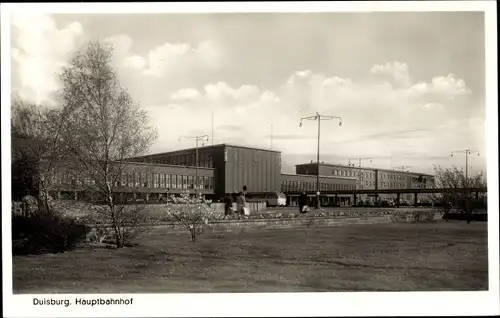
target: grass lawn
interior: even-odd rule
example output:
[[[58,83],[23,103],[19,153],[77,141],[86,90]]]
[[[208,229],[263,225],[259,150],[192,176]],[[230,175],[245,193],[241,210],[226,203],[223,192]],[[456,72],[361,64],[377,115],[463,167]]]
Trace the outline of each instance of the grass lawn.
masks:
[[[203,234],[195,244],[188,241],[190,236],[171,234],[163,227],[151,228],[136,240],[141,246],[116,250],[111,249],[84,247],[68,253],[36,256],[21,256],[13,258],[13,275],[14,293],[162,293],[197,292],[295,292],[344,291],[383,291],[488,290],[487,222],[474,222],[470,224],[461,221],[441,222],[436,223],[353,225],[336,227],[263,231],[223,235]]]

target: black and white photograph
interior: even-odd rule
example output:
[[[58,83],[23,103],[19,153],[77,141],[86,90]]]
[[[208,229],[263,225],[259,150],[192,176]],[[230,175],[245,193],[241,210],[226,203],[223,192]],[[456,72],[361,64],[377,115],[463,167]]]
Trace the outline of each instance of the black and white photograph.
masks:
[[[300,3],[302,10],[293,9],[293,2],[273,4],[216,4],[212,12],[209,3],[163,4],[163,10],[125,4],[66,4],[62,10],[55,5],[18,5],[2,12],[2,194],[4,299],[17,299],[7,316],[81,315],[120,316],[134,315],[215,316],[220,308],[220,316],[337,315],[335,308],[326,306],[329,298],[357,296],[351,307],[366,298],[365,314],[378,298],[385,306],[371,315],[387,314],[392,301],[383,294],[430,296],[437,306],[457,303],[451,313],[466,305],[480,308],[462,314],[498,313],[498,156],[496,4],[492,1],[434,3],[423,1],[418,10],[404,10],[404,1],[391,9],[390,3],[346,2],[329,3],[330,9],[320,11],[321,3]],[[407,308],[400,304],[398,315],[435,313],[407,299]],[[164,312],[177,294],[195,298],[183,298],[184,311]],[[459,292],[454,300],[437,300],[448,292]],[[291,308],[314,307],[320,302],[324,308],[291,312]],[[266,310],[253,295],[278,308]],[[145,308],[147,300],[157,302],[154,313]],[[203,310],[207,303],[217,308]]]

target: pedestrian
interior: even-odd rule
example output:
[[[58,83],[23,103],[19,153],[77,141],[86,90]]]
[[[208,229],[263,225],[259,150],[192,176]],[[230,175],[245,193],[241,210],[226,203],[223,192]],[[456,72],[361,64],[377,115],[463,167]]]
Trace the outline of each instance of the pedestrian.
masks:
[[[233,211],[233,199],[232,194],[225,196],[225,215],[231,215]]]
[[[299,212],[302,213],[307,213],[308,211],[308,197],[305,191],[304,191],[300,194],[298,202],[299,204]]]
[[[238,194],[237,201],[237,213],[243,215],[244,215],[244,209],[246,204],[244,194],[243,196],[243,192],[241,192]]]

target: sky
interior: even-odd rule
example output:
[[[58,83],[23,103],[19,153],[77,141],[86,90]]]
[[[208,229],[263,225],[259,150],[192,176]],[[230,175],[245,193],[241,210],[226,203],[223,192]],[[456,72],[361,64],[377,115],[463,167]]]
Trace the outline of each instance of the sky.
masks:
[[[318,111],[321,115],[342,117],[342,126],[338,120],[321,121],[321,161],[346,165],[350,158],[372,158],[361,162],[364,166],[415,171],[431,173],[434,165],[464,167],[464,154],[450,157],[451,151],[467,149],[480,152],[480,156],[470,156],[469,162],[472,172],[486,169],[485,102],[485,67],[484,12],[357,13],[137,14],[61,14],[53,15],[13,14],[12,19],[12,90],[19,98],[51,107],[57,107],[56,97],[60,86],[57,75],[66,64],[70,55],[92,39],[112,43],[115,48],[113,63],[122,85],[149,114],[152,122],[158,129],[159,137],[149,152],[153,153],[193,147],[193,140],[179,140],[179,136],[212,135],[212,113],[215,144],[228,143],[283,151],[283,172],[293,172],[295,164],[316,160],[317,140],[317,121],[306,121],[299,127],[301,117],[313,116]]]

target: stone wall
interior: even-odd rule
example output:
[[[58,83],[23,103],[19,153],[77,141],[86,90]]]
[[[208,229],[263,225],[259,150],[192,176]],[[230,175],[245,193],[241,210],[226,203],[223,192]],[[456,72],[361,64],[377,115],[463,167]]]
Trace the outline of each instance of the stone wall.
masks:
[[[332,227],[346,225],[391,223],[391,215],[384,215],[382,216],[346,217],[302,217],[291,219],[279,219],[227,220],[213,221],[204,226],[204,233],[217,233],[257,231],[281,229],[305,228],[312,227],[316,228],[323,227]],[[170,223],[164,223],[148,227],[155,228],[155,230],[167,231],[170,233],[185,233],[186,229],[178,225]],[[436,214],[436,219],[440,219],[442,214]]]

